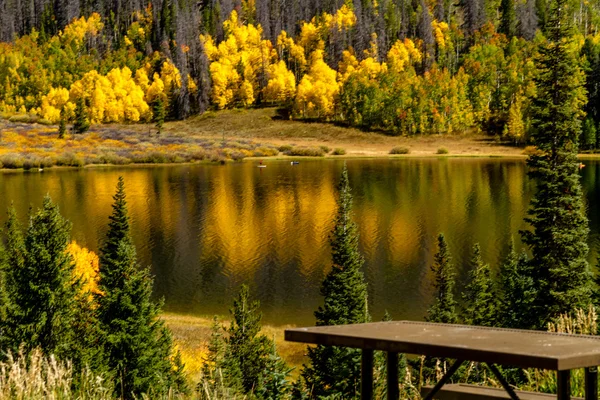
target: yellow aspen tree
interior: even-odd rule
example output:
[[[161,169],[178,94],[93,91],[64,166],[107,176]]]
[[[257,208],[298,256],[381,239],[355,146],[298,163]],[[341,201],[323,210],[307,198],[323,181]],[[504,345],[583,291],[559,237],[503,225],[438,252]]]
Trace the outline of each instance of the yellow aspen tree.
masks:
[[[266,101],[276,103],[286,103],[290,101],[294,98],[296,89],[296,81],[293,73],[287,69],[286,65],[282,60],[277,63],[272,64],[269,68],[269,80],[263,92]]]
[[[93,294],[102,294],[98,287],[99,271],[99,258],[94,252],[84,247],[81,247],[76,241],[72,241],[67,247],[67,253],[70,254],[73,259],[75,266],[73,273],[73,278],[81,281],[81,290],[82,294],[87,295],[91,299],[93,298]]]
[[[336,78],[338,74],[325,63],[322,50],[316,50],[310,56],[311,61],[308,73],[302,79],[297,89],[297,93],[295,101],[295,112],[305,117],[320,117],[329,118],[334,115],[335,105],[336,100],[339,93],[339,85]]]
[[[387,63],[390,70],[394,72],[399,73],[404,71],[415,63],[419,63],[422,59],[422,55],[413,41],[407,38],[403,40],[398,40],[390,49],[387,56]]]

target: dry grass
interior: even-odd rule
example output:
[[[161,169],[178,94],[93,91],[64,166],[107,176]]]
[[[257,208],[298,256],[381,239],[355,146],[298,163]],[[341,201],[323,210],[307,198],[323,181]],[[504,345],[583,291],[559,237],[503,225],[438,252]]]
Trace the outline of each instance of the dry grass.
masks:
[[[166,313],[161,316],[166,324],[171,330],[174,336],[175,342],[182,354],[182,358],[186,366],[189,378],[194,382],[198,382],[201,376],[201,368],[207,354],[207,348],[210,337],[213,319],[208,317],[200,317]],[[292,367],[296,367],[292,375],[297,376],[301,365],[305,360],[306,345],[298,343],[288,342],[284,341],[284,330],[293,326],[275,326],[263,325],[262,329],[262,333],[267,336],[274,339],[279,353],[284,360]],[[226,320],[221,320],[224,325],[228,326],[229,322]]]
[[[82,135],[66,135],[66,139],[58,139],[57,127],[4,120],[0,120],[0,164],[4,164],[4,168],[36,168],[57,165],[80,167],[89,164],[170,163],[202,161],[222,162],[228,160],[240,160],[246,157],[267,157],[284,155],[333,157],[342,152],[327,154],[331,148],[344,148],[346,157],[389,157],[390,150],[399,147],[407,149],[410,157],[436,156],[437,150],[440,146],[448,150],[451,156],[512,156],[523,157],[521,148],[503,145],[489,138],[470,135],[456,136],[444,136],[434,135],[411,137],[395,137],[376,132],[368,132],[329,123],[295,121],[282,118],[274,107],[265,109],[213,111],[182,121],[165,123],[163,133],[158,135],[152,125],[144,124],[126,125],[120,124],[94,126],[90,132]]]
[[[29,356],[25,356],[21,353],[16,356],[9,354],[6,362],[0,363],[0,399],[29,399],[33,400],[42,399],[58,400],[77,399],[90,399],[105,400],[112,399],[112,388],[102,377],[93,375],[89,370],[84,370],[79,377],[75,375],[70,362],[59,362],[52,356],[45,358],[39,350],[34,350]],[[73,391],[73,382],[76,378],[79,383],[78,391]]]

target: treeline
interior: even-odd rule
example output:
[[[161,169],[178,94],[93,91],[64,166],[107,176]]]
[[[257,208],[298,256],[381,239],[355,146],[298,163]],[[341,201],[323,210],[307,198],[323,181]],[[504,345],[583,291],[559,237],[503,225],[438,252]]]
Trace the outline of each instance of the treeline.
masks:
[[[184,118],[212,107],[221,108],[279,105],[295,118],[313,118],[338,121],[355,126],[406,135],[482,131],[519,142],[527,141],[533,133],[532,105],[536,98],[539,50],[548,41],[550,1],[466,0],[460,2],[412,0],[351,1],[249,0],[164,1],[115,3],[111,1],[31,1],[5,0],[0,6],[0,56],[0,108],[6,114],[29,113],[47,123],[87,123],[154,121],[160,131],[164,120]],[[586,76],[587,114],[581,139],[582,149],[595,149],[598,141],[600,66],[599,5],[572,1],[565,5],[574,36],[570,46]],[[81,113],[76,115],[78,101]]]

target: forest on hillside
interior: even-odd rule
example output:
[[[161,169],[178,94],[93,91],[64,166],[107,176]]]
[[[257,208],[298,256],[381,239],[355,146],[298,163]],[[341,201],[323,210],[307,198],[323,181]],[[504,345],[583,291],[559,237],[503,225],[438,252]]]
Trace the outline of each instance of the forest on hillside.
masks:
[[[549,1],[545,0],[241,0],[156,0],[151,2],[104,0],[1,0],[0,7],[0,111],[4,117],[53,124],[76,122],[84,129],[91,123],[130,122],[155,122],[160,129],[164,120],[183,119],[210,109],[265,106],[279,106],[289,118],[326,120],[401,135],[483,132],[524,143],[532,135],[532,104],[537,92],[536,84],[538,49],[546,40]],[[569,44],[579,61],[578,73],[586,75],[587,106],[580,143],[583,150],[597,147],[596,131],[600,120],[600,79],[600,1],[569,0],[566,10],[573,25]]]

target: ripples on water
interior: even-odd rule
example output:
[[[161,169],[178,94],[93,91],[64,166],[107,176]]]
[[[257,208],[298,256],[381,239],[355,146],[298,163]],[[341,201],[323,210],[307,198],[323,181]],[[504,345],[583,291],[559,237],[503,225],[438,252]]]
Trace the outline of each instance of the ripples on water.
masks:
[[[295,167],[284,161],[269,161],[267,168],[259,169],[251,162],[217,165],[107,168],[0,174],[0,207],[4,208],[13,200],[20,216],[25,217],[29,205],[40,206],[43,195],[49,193],[73,224],[73,238],[95,251],[104,234],[117,178],[121,174],[125,178],[135,240],[141,264],[151,266],[156,277],[155,294],[164,298],[169,311],[206,315],[227,313],[233,295],[241,283],[249,281],[261,301],[266,321],[272,323],[313,324],[312,313],[320,303],[319,286],[329,267],[330,260],[328,238],[336,208],[334,191],[344,162],[328,160],[304,160]],[[496,267],[512,235],[519,247],[518,230],[526,227],[523,220],[533,188],[525,176],[525,165],[522,160],[466,159],[347,160],[355,200],[354,205],[355,219],[360,229],[360,246],[366,260],[365,273],[369,283],[370,307],[375,320],[387,310],[396,318],[422,319],[431,297],[431,264],[439,231],[446,233],[461,283],[468,272],[471,246],[480,241],[485,260]],[[594,206],[599,193],[596,178],[600,163],[589,161],[582,171],[584,188],[588,196],[592,233],[590,240],[594,257],[598,238],[600,214]]]

